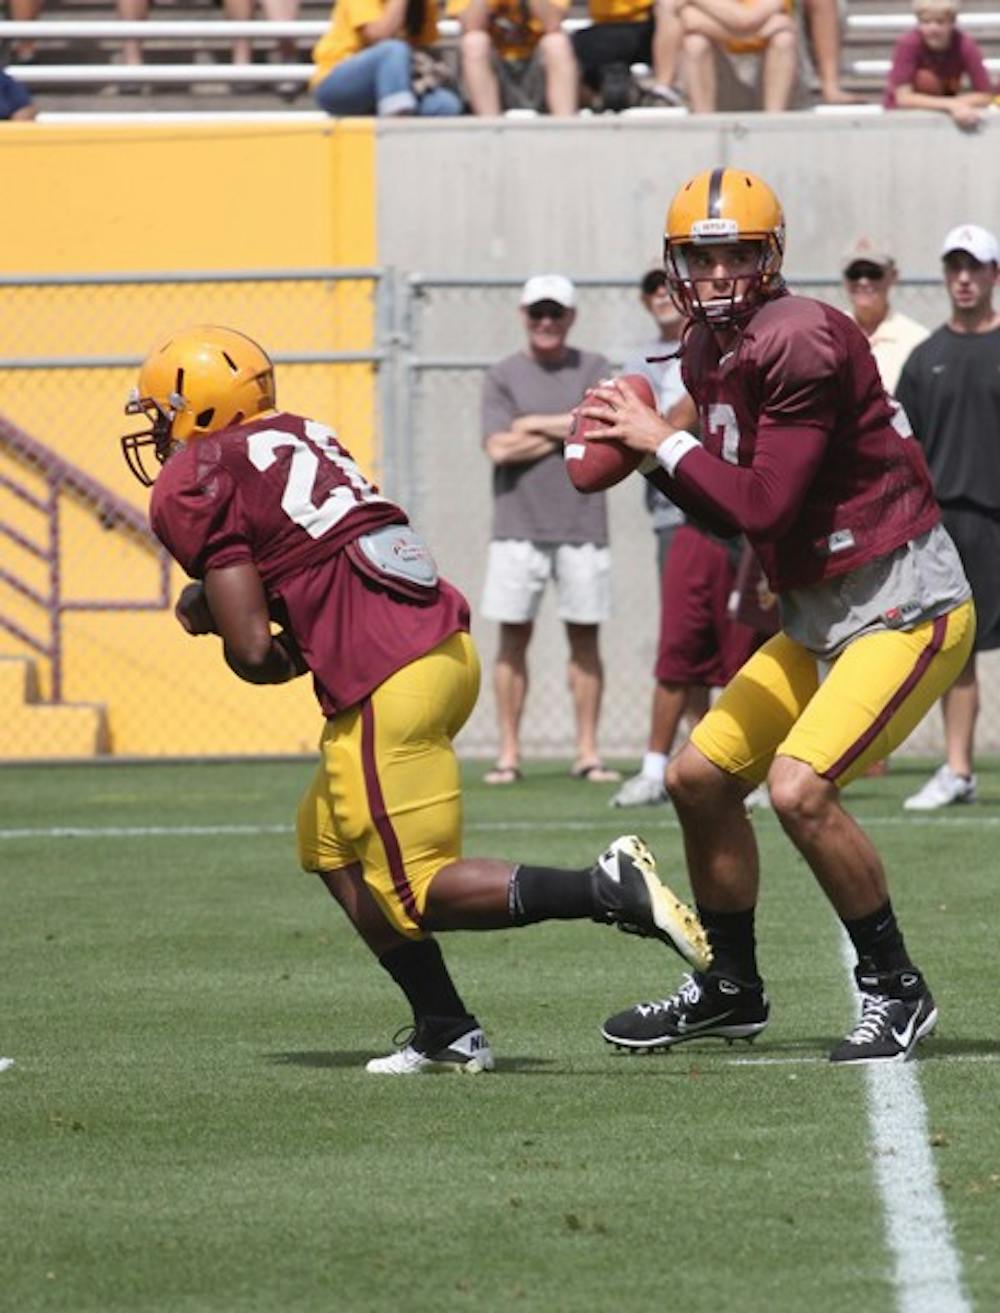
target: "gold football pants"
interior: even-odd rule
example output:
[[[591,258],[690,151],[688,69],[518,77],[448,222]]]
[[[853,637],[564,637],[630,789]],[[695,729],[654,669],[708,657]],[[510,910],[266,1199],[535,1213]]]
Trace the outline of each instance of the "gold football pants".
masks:
[[[853,641],[833,662],[821,682],[819,659],[782,632],[768,641],[743,665],[690,736],[694,745],[714,764],[756,786],[763,781],[776,754],[807,762],[819,775],[842,787],[901,745],[962,670],[972,651],[976,618],[971,600],[934,620],[908,630],[880,630]]]
[[[461,856],[462,804],[459,769],[452,742],[474,707],[481,679],[478,657],[470,635],[461,631],[395,673],[362,702],[327,721],[320,743],[321,763],[299,806],[297,821],[299,858],[304,870],[327,873],[360,862],[365,882],[392,926],[405,936],[418,937],[429,884],[438,871]]]

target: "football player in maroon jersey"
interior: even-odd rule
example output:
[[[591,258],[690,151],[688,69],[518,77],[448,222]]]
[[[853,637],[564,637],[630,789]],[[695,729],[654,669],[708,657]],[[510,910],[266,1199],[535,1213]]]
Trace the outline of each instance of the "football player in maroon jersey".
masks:
[[[721,167],[696,176],[677,192],[666,218],[665,264],[673,295],[691,322],[681,356],[684,382],[698,409],[700,437],[675,429],[620,382],[607,382],[582,412],[611,423],[600,432],[646,454],[647,474],[688,513],[722,532],[745,531],[781,604],[782,628],[738,672],[668,769],[667,786],[681,822],[692,886],[714,957],[710,971],[697,973],[672,997],[623,1012],[604,1023],[607,1040],[630,1049],[666,1047],[702,1035],[752,1039],[766,1026],[770,1009],[757,966],[754,921],[759,879],[757,847],[742,799],[766,778],[775,812],[836,910],[856,950],[861,1019],[829,1056],[838,1063],[906,1059],[935,1025],[938,1013],[924,978],[908,954],[891,905],[883,865],[871,841],[840,803],[841,788],[898,747],[965,666],[976,625],[969,587],[953,544],[940,522],[925,462],[902,411],[885,393],[865,336],[851,319],[819,301],[789,294],[781,277],[784,237],[783,211],[770,187],[752,174]],[[821,683],[820,662],[831,668]]]
[[[276,409],[273,363],[255,342],[234,330],[209,326],[172,333],[155,347],[143,365],[127,412],[147,416],[151,428],[121,439],[129,467],[152,492],[150,514],[155,533],[192,579],[176,605],[177,620],[192,635],[219,634],[224,658],[238,677],[253,683],[276,684],[309,672],[326,721],[318,769],[298,808],[298,849],[303,869],[317,873],[411,1005],[414,1031],[400,1050],[368,1063],[371,1073],[410,1074],[447,1067],[475,1073],[495,1065],[488,1040],[456,990],[431,931],[517,927],[549,919],[594,919],[662,940],[698,966],[709,962],[704,933],[694,914],[660,883],[651,852],[635,835],[618,838],[591,868],[566,870],[461,856],[461,789],[452,741],[473,707],[480,682],[465,598],[437,575],[432,556],[401,508],[379,493],[326,425]]]

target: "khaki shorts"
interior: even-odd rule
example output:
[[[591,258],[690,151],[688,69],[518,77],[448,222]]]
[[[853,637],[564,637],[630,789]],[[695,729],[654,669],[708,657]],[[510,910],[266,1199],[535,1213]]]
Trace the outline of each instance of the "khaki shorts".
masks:
[[[321,739],[321,761],[311,785],[299,804],[297,827],[300,865],[309,872],[329,872],[360,863],[366,884],[392,926],[404,936],[419,938],[428,889],[438,871],[461,857],[462,799],[458,765],[451,742],[474,707],[479,687],[479,661],[470,636],[459,632],[393,675],[360,704],[328,720]]]
[[[568,623],[593,625],[608,621],[611,613],[611,563],[609,547],[592,544],[553,544],[506,539],[490,542],[481,611],[484,618],[508,624],[524,624],[536,618],[544,591],[550,582],[555,584],[559,618]]]
[[[691,734],[691,741],[714,765],[755,785],[763,781],[776,754],[807,762],[821,776],[842,787],[899,747],[963,669],[971,652],[975,630],[975,611],[970,600],[943,615],[909,630],[883,630],[865,635],[850,644],[833,662],[825,679],[820,683],[819,660],[802,645],[781,632],[767,642],[741,668]]]

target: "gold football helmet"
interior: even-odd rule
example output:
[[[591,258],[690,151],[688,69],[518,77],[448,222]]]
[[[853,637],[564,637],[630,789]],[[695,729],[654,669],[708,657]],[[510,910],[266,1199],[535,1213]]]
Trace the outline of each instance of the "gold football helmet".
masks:
[[[250,338],[230,328],[209,325],[192,327],[171,334],[155,345],[140,368],[138,384],[131,393],[125,409],[127,414],[144,414],[151,422],[151,428],[121,438],[124,457],[134,475],[146,486],[152,486],[156,471],[147,470],[145,452],[149,446],[161,466],[177,445],[247,420],[276,406],[273,364],[264,350]]]
[[[734,324],[751,313],[767,296],[784,287],[781,271],[785,240],[784,217],[780,203],[768,184],[754,174],[730,168],[718,168],[701,172],[682,186],[672,200],[666,218],[664,260],[672,295],[681,312],[691,318],[719,325]],[[687,259],[690,247],[753,243],[758,251],[755,271],[734,281],[729,292],[722,296],[704,295],[698,285],[712,280],[693,277]]]

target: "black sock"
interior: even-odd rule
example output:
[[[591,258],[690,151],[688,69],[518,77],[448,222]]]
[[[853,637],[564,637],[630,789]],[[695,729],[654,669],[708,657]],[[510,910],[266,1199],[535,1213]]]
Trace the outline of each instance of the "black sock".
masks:
[[[520,865],[512,873],[508,891],[508,904],[513,925],[523,926],[553,919],[571,920],[589,918],[595,912],[591,874],[590,870],[576,870]]]
[[[739,912],[721,912],[708,909],[699,904],[697,909],[713,952],[712,973],[727,977],[741,983],[751,985],[759,983],[760,979],[756,958],[755,927],[755,908]]]
[[[843,923],[851,939],[860,961],[868,960],[878,972],[891,972],[906,968],[914,969],[889,900],[871,915],[854,920],[843,919]]]
[[[453,983],[436,939],[410,940],[380,956],[378,960],[406,996],[417,1024],[432,1019],[470,1019],[471,1015],[466,1008]]]

